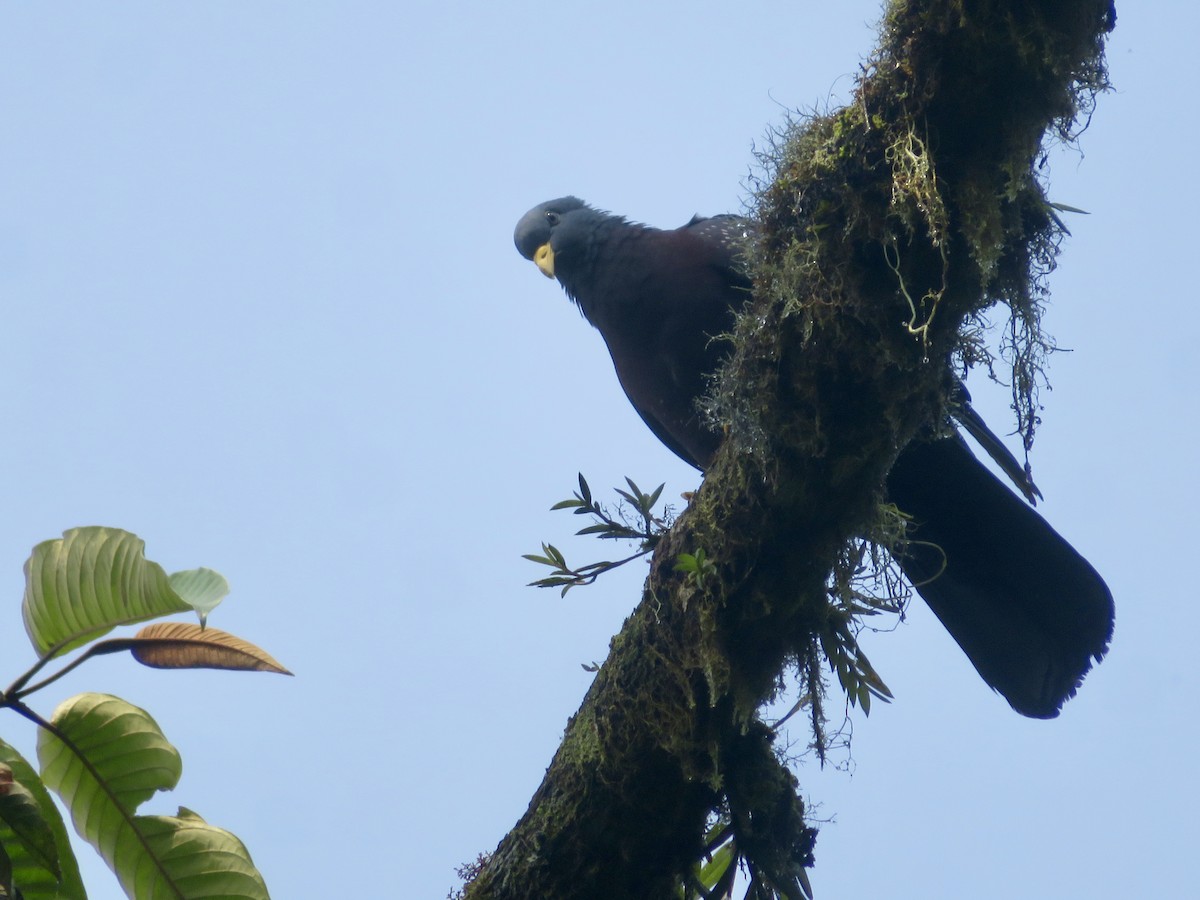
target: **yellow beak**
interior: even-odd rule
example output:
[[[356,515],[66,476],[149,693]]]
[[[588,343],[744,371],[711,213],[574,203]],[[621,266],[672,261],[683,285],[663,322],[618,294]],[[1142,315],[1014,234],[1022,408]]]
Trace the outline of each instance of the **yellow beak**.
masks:
[[[535,252],[533,260],[541,272],[548,278],[554,278],[554,254],[549,241],[538,248]]]

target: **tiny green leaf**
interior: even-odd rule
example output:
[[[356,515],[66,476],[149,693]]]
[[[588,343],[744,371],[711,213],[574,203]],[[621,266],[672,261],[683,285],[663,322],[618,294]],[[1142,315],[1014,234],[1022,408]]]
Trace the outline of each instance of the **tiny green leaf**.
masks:
[[[575,532],[579,536],[600,533],[607,533],[613,531],[613,526],[606,523],[598,523],[583,528]]]
[[[665,483],[658,485],[656,490],[652,493],[648,499],[648,503],[647,505],[648,509],[652,509],[657,503],[665,487]]]
[[[636,508],[640,507],[638,495],[629,493],[620,489],[614,489],[617,494],[629,503]]]
[[[176,593],[198,613],[202,627],[206,622],[209,613],[219,605],[230,590],[227,580],[219,573],[211,569],[204,567],[172,573],[168,580]]]

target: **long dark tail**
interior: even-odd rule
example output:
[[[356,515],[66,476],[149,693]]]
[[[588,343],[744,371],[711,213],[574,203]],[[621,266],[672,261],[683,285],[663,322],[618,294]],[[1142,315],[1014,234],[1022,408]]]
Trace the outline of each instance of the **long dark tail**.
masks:
[[[904,572],[989,685],[1003,695],[1017,712],[1035,718],[1053,718],[1076,690],[1094,661],[1102,659],[1112,634],[1114,609],[1110,591],[1092,566],[1028,506],[980,464],[960,437],[910,445],[901,455],[888,478],[889,499],[913,519],[908,552],[899,561]]]

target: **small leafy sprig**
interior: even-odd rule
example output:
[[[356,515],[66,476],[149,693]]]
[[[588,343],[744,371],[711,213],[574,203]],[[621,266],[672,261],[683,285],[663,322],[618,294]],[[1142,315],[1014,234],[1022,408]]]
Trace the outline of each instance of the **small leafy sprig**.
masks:
[[[690,577],[698,588],[703,588],[705,579],[711,575],[715,575],[717,567],[706,555],[703,547],[697,549],[696,554],[681,553],[676,561],[675,571],[682,573]]]
[[[676,896],[684,900],[710,900],[733,897],[734,880],[740,869],[746,872],[748,879],[745,900],[813,900],[813,891],[805,869],[801,866],[787,873],[770,873],[754,862],[739,845],[738,834],[727,808],[713,819],[706,835],[703,860],[697,862],[678,888]]]
[[[602,539],[630,541],[636,543],[638,551],[622,559],[598,561],[575,567],[568,564],[562,552],[552,544],[542,542],[542,554],[524,554],[523,558],[552,569],[553,574],[530,583],[537,587],[560,587],[562,597],[573,587],[592,584],[600,575],[652,553],[661,537],[669,528],[673,520],[671,509],[666,506],[660,514],[653,511],[665,487],[661,483],[653,492],[645,493],[629,478],[624,479],[629,489],[613,488],[620,499],[616,509],[612,512],[594,499],[590,487],[583,475],[578,474],[579,489],[571,498],[560,501],[551,507],[551,511],[569,509],[576,515],[589,516],[595,521],[577,531],[576,535],[593,535]]]
[[[895,626],[867,624],[876,616],[893,623],[902,618],[910,593],[905,586],[887,548],[897,545],[896,526],[904,528],[899,512],[893,509],[895,518],[870,538],[855,539],[843,547],[827,587],[828,604],[815,628],[814,652],[803,655],[797,662],[798,695],[793,705],[771,727],[778,734],[792,717],[804,710],[813,734],[808,746],[822,765],[829,761],[829,754],[835,747],[849,754],[851,728],[849,711],[856,706],[869,716],[873,700],[889,703],[894,696],[861,648],[858,638],[862,629],[885,630]],[[826,687],[823,670],[826,663],[842,689],[846,705],[841,725],[831,730],[825,709]]]

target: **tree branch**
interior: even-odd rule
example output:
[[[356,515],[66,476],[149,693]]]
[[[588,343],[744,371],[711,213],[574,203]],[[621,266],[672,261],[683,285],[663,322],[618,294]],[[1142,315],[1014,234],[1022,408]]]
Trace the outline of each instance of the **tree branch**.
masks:
[[[1101,44],[1115,17],[1108,0],[1048,0],[1021,2],[930,0],[890,4],[879,49],[848,108],[789,130],[769,161],[772,179],[760,192],[755,303],[738,327],[736,347],[712,404],[730,434],[689,508],[659,545],[640,604],[619,635],[524,816],[466,891],[467,898],[668,898],[699,855],[709,812],[725,808],[739,832],[739,846],[781,891],[794,892],[796,865],[809,865],[815,832],[805,826],[794,778],[777,760],[757,712],[791,662],[817,698],[821,635],[838,622],[826,586],[847,540],[879,530],[881,485],[900,448],[946,419],[949,365],[976,358],[963,348],[963,325],[990,304],[1004,302],[1024,329],[1014,364],[1030,384],[1037,383],[1039,278],[1052,264],[1059,231],[1034,172],[1047,130],[1065,136],[1105,82]],[[703,549],[716,571],[702,580],[676,571],[676,558]]]

